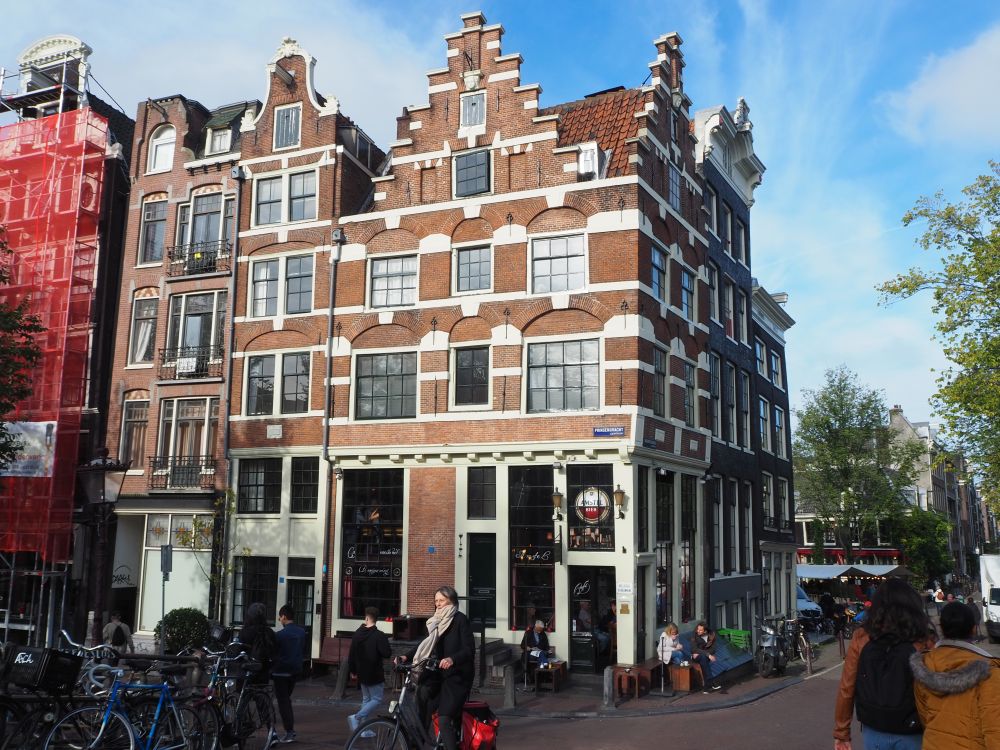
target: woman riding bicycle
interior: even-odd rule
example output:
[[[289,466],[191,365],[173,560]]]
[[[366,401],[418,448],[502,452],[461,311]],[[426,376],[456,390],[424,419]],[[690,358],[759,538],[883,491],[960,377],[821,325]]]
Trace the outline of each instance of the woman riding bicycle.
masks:
[[[456,728],[461,718],[463,707],[470,694],[474,675],[474,656],[475,648],[472,630],[468,618],[458,610],[458,594],[452,586],[443,586],[436,590],[434,597],[435,613],[427,622],[428,636],[408,655],[400,657],[401,661],[411,660],[420,670],[420,664],[429,657],[438,659],[438,670],[421,670],[417,695],[421,718],[425,723],[436,707],[439,718],[440,738],[445,750],[457,750]]]

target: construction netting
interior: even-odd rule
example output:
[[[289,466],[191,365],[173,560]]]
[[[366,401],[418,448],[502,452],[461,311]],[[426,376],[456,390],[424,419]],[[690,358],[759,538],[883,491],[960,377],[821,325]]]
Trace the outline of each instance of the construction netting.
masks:
[[[0,478],[0,552],[36,552],[50,562],[69,560],[81,415],[85,404],[92,301],[97,260],[99,223],[105,154],[108,142],[107,120],[86,108],[0,127],[0,225],[6,228],[6,241],[13,252],[11,284],[0,287],[0,298],[14,305],[27,298],[30,310],[47,330],[37,337],[43,359],[33,374],[33,394],[19,403],[12,415],[5,415],[9,428],[21,438],[22,451]]]

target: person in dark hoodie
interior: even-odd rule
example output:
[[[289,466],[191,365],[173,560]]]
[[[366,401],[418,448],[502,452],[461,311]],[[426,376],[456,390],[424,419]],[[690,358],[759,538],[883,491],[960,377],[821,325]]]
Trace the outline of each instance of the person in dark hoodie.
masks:
[[[362,705],[358,712],[347,717],[352,733],[358,729],[372,713],[377,710],[382,701],[384,688],[384,671],[383,660],[391,656],[391,650],[387,635],[378,629],[377,624],[379,613],[375,607],[366,607],[364,622],[353,635],[348,660],[348,667],[351,674],[357,677],[362,693]],[[362,737],[375,735],[362,733]]]
[[[283,627],[276,635],[278,653],[271,671],[275,697],[285,733],[278,741],[282,743],[292,743],[298,738],[294,729],[294,716],[291,701],[291,696],[294,689],[297,676],[302,672],[306,639],[306,631],[294,622],[294,608],[287,604],[280,608],[278,618]]]
[[[976,636],[976,625],[971,609],[961,602],[949,602],[941,610],[940,625],[943,636],[934,649],[924,654],[915,654],[910,658],[917,709],[924,727],[922,750],[994,750],[1000,747],[1000,661],[968,640]]]
[[[272,662],[277,651],[277,643],[274,631],[267,623],[266,610],[264,603],[255,602],[251,604],[247,609],[239,636],[239,640],[243,645],[243,650],[261,665],[261,669],[252,675],[250,682],[254,684],[265,684],[270,681],[270,673]]]

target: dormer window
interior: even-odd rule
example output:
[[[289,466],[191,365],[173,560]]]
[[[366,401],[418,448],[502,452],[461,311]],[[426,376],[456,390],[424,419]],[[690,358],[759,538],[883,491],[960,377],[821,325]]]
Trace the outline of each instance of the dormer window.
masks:
[[[599,148],[596,142],[581,144],[578,155],[578,175],[581,180],[599,179],[603,177],[607,160],[607,154]]]
[[[226,152],[230,149],[231,133],[230,128],[214,128],[209,130],[207,141],[207,154],[217,154]]]
[[[274,119],[274,149],[297,147],[300,142],[300,124],[301,104],[295,104],[275,109]]]
[[[485,123],[486,94],[485,90],[462,95],[461,100],[461,119],[460,126],[464,127],[482,125]]]

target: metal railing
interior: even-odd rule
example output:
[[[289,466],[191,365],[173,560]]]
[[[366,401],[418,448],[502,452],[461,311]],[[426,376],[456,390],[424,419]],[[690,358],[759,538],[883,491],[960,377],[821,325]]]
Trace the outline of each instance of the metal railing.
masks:
[[[774,529],[779,529],[780,520],[778,517],[766,515],[763,518],[763,524],[765,528]]]
[[[200,242],[170,247],[167,252],[169,261],[167,275],[171,277],[187,276],[219,272],[227,272],[231,271],[230,252],[230,243],[220,240],[215,241]]]
[[[223,347],[219,345],[197,347],[185,347],[160,349],[158,376],[161,379],[178,379],[216,377],[221,377],[223,369],[222,365]]]
[[[215,485],[216,460],[214,456],[150,456],[149,489],[193,489],[206,490],[213,489]]]

